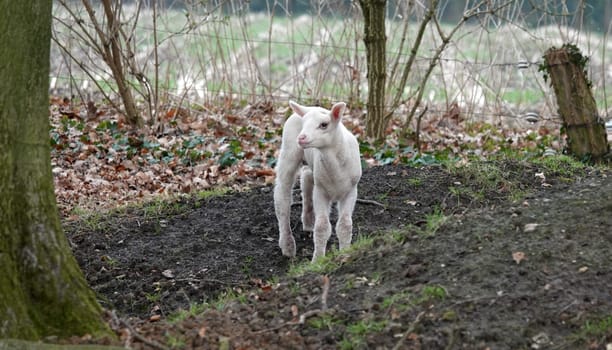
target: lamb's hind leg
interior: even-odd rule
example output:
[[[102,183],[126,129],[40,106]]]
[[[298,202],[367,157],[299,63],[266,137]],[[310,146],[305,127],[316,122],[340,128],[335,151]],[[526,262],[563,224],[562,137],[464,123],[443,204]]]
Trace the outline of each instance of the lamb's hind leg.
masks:
[[[314,224],[315,218],[313,207],[313,192],[314,182],[312,170],[309,167],[305,166],[302,168],[300,180],[302,197],[302,210],[301,219],[304,232],[305,231],[313,231]]]
[[[352,215],[355,205],[357,198],[357,189],[355,186],[344,199],[338,202],[338,220],[336,224],[336,233],[338,238],[340,250],[348,248],[350,246],[352,238]]]
[[[296,175],[301,163],[290,157],[282,157],[287,156],[282,150],[276,170],[276,175],[274,191],[274,199],[275,211],[278,222],[279,232],[279,246],[282,250],[282,254],[289,257],[294,257],[296,254],[296,243],[291,230],[290,219],[292,196],[292,190]]]

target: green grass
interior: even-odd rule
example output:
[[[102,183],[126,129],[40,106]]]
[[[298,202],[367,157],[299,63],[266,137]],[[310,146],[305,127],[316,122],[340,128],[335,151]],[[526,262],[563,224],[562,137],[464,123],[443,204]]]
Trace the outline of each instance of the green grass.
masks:
[[[555,155],[557,156],[542,157],[533,160],[533,162],[541,166],[546,176],[546,172],[554,173],[567,180],[571,180],[583,174],[587,165],[570,156],[564,155]]]
[[[178,323],[192,316],[198,315],[202,313],[206,310],[210,308],[210,304],[206,303],[192,303],[187,311],[182,309],[177,311],[173,313],[168,316],[168,322],[173,323]]]
[[[184,337],[179,335],[179,336],[172,335],[170,334],[166,334],[166,342],[168,346],[172,349],[181,349],[185,347],[186,346],[186,342]]]
[[[247,296],[228,287],[227,289],[209,301],[207,301],[200,303],[195,303],[191,304],[189,310],[179,310],[169,315],[167,319],[171,322],[179,322],[191,316],[196,316],[205,312],[206,311],[211,309],[221,311],[230,303],[235,302],[242,304],[247,303]],[[158,293],[151,296],[152,298],[156,297]],[[150,299],[148,295],[146,299]]]
[[[297,296],[299,293],[302,287],[299,282],[295,281],[293,281],[288,284],[288,287],[290,291],[293,296]]]
[[[306,261],[299,263],[291,265],[288,272],[287,271],[288,276],[295,277],[302,276],[308,273],[324,274],[329,273],[336,270],[340,265],[339,259],[337,257],[337,251],[333,250],[327,252],[325,256],[318,259],[314,262]]]
[[[385,233],[383,233],[384,237],[386,237],[388,242],[403,244],[407,236],[407,232],[404,230],[397,229],[393,229]]]
[[[304,275],[307,273],[326,274],[333,272],[343,263],[342,261],[346,256],[350,256],[361,251],[369,249],[373,244],[375,238],[370,236],[365,236],[361,235],[347,249],[340,251],[333,249],[327,252],[325,256],[319,258],[313,262],[306,261],[291,265],[287,275],[291,277],[296,277]]]
[[[421,185],[422,183],[422,179],[418,178],[409,178],[408,180],[408,184],[412,186],[417,187]]]
[[[145,298],[150,302],[154,303],[160,300],[162,294],[161,289],[157,289],[154,293],[145,293]]]
[[[96,231],[103,230],[105,226],[104,214],[98,211],[94,211],[88,210],[75,206],[70,213],[74,216],[79,217],[79,223],[83,226],[88,230],[92,231]]]
[[[493,161],[473,161],[461,166],[457,166],[452,164],[448,165],[447,169],[458,176],[466,178],[471,187],[456,185],[454,190],[459,194],[466,194],[477,200],[483,200],[486,193],[498,192],[500,188],[504,188],[509,193],[519,189],[518,184],[508,179],[509,175],[500,168],[497,162]]]
[[[567,155],[544,156],[533,153],[527,154],[523,151],[517,150],[512,152],[507,152],[502,155],[493,156],[487,161],[476,160],[463,164],[448,163],[444,164],[449,172],[460,178],[465,178],[469,186],[461,184],[455,184],[449,187],[450,192],[458,197],[464,195],[471,197],[476,200],[484,200],[486,196],[492,193],[501,193],[512,201],[521,200],[527,194],[526,190],[521,188],[521,175],[518,169],[522,163],[530,169],[534,169],[543,176],[542,181],[546,183],[546,178],[551,177],[561,181],[571,182],[582,176],[589,165]],[[519,163],[513,173],[499,166],[507,163],[508,160]]]
[[[222,196],[230,192],[232,190],[228,187],[220,187],[211,189],[207,190],[201,191],[196,192],[195,197],[196,199],[200,200],[209,199],[207,198]]]
[[[243,304],[247,303],[247,297],[243,294],[236,291],[228,287],[225,292],[216,297],[210,304],[214,308],[220,311],[224,309],[227,304],[234,301]]]
[[[423,232],[424,236],[433,236],[443,224],[447,221],[448,217],[443,213],[441,209],[437,208],[431,213],[426,214],[426,223]]]
[[[427,300],[443,300],[447,297],[447,293],[446,289],[441,286],[437,285],[428,285],[423,288],[422,293],[423,298]]]
[[[457,197],[457,203],[459,206],[460,202],[460,196],[465,195],[472,198],[479,199],[479,200],[484,199],[484,197],[483,193],[479,191],[475,191],[472,189],[468,187],[460,185],[456,185],[452,186],[449,186],[448,191],[452,194]]]
[[[382,332],[388,325],[388,321],[386,320],[377,321],[371,320],[362,320],[349,324],[346,327],[346,333],[339,345],[340,349],[347,349],[345,350],[363,348],[366,342],[366,337],[373,334]]]
[[[174,214],[179,213],[185,210],[185,204],[178,201],[167,198],[161,197],[156,197],[151,200],[141,204],[140,208],[145,220],[152,219],[159,219],[167,216],[170,214]],[[138,206],[136,204],[136,209]]]
[[[252,265],[254,262],[254,257],[250,256],[246,256],[243,260],[242,264],[241,269],[244,275],[249,276],[251,275],[252,269]]]
[[[382,331],[387,325],[387,320],[377,321],[367,320],[363,320],[347,326],[347,332],[352,335],[360,336],[364,336],[370,333]]]
[[[611,315],[595,320],[586,321],[584,325],[580,328],[580,333],[588,337],[599,337],[603,335],[608,335],[612,333],[612,315]]]
[[[410,293],[405,291],[401,291],[397,293],[387,297],[382,300],[381,307],[384,309],[388,309],[392,307],[401,312],[407,310],[413,306],[413,303],[410,301],[415,297]]]
[[[312,318],[307,321],[307,325],[312,328],[319,330],[327,330],[332,331],[337,325],[341,324],[341,321],[333,315],[324,313]]]
[[[568,341],[576,345],[579,344],[590,344],[596,341],[602,340],[612,335],[612,315],[605,316],[602,316],[598,318],[587,320],[581,327],[568,337]]]
[[[87,231],[104,231],[112,228],[113,223],[111,218],[137,212],[146,220],[152,220],[157,221],[156,230],[161,233],[163,227],[166,225],[165,218],[186,212],[190,207],[189,200],[185,201],[186,196],[163,197],[156,197],[149,201],[138,203],[132,203],[114,208],[107,211],[99,211],[84,209],[78,206],[73,208],[71,214],[79,219],[66,224],[76,228],[73,231],[89,230]],[[231,190],[227,187],[221,187],[197,192],[190,197],[196,199],[196,202],[210,198],[227,194]]]
[[[401,312],[408,310],[417,305],[422,303],[436,301],[436,300],[440,301],[447,298],[448,294],[445,288],[439,285],[425,285],[418,296],[406,291],[399,291],[398,293],[385,297],[381,303],[381,308],[386,310],[392,308],[393,308]]]
[[[181,309],[170,314],[167,319],[171,323],[179,323],[188,318],[193,316],[197,316],[209,310],[223,311],[226,306],[231,303],[235,303],[246,304],[248,300],[246,295],[229,287],[215,297],[203,302],[190,304],[189,309],[187,310]],[[146,294],[147,301],[156,302],[161,296],[161,290],[156,290],[156,292],[152,294]],[[299,292],[299,284],[297,290]]]

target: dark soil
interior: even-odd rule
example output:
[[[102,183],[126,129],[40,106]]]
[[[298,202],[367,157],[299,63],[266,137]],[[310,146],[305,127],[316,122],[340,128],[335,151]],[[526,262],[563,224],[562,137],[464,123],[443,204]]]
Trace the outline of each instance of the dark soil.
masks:
[[[360,200],[354,214],[354,242],[367,237],[372,238],[369,247],[334,257],[325,272],[286,276],[289,267],[310,261],[312,250],[312,235],[301,231],[299,203],[293,205],[292,219],[299,255],[293,262],[281,255],[278,245],[271,186],[199,200],[194,198],[129,208],[75,222],[64,223],[76,256],[88,280],[106,309],[115,311],[110,323],[120,336],[119,342],[136,348],[307,349],[363,348],[368,349],[519,349],[582,348],[605,349],[612,338],[612,174],[609,170],[589,168],[569,175],[526,162],[503,161],[450,171],[440,166],[423,167],[385,166],[366,169],[359,186]],[[193,312],[205,302],[211,303],[205,312]],[[176,318],[178,309],[193,311]],[[227,293],[235,298],[224,297],[224,302],[214,302]],[[295,190],[295,202],[299,202],[299,191]]]

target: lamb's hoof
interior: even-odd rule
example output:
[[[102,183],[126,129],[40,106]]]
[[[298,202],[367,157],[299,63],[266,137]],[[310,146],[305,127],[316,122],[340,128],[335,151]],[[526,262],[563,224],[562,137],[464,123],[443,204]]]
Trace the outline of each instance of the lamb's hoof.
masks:
[[[281,249],[282,251],[282,255],[290,258],[294,258],[296,255],[296,249],[294,246],[291,250],[291,248],[287,249]]]
[[[311,263],[315,263],[320,257],[323,257],[321,256],[313,256],[311,260]]]
[[[296,255],[296,248],[295,239],[291,238],[285,241],[280,241],[279,244],[280,247],[283,255],[289,257],[295,257]]]

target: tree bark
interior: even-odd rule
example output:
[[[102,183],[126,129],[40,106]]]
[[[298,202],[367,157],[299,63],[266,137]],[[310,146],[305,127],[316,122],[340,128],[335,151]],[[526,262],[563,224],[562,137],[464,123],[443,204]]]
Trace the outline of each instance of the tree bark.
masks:
[[[0,0],[0,90],[0,338],[40,339],[52,335],[63,337],[86,334],[99,335],[111,333],[101,318],[101,309],[85,280],[71,252],[61,228],[54,193],[50,159],[48,95],[52,0],[24,1]]]
[[[561,49],[551,48],[545,54],[545,66],[555,93],[560,115],[563,120],[563,125],[567,136],[569,152],[577,158],[583,160],[599,161],[610,151],[604,123],[598,112],[585,71],[586,60],[574,45],[564,45]]]
[[[377,141],[382,141],[385,136],[388,119],[385,114],[386,59],[386,44],[385,21],[386,0],[361,0],[359,1],[364,17],[364,42],[366,49],[367,59],[368,99],[367,103],[366,134],[368,137],[373,138]]]

